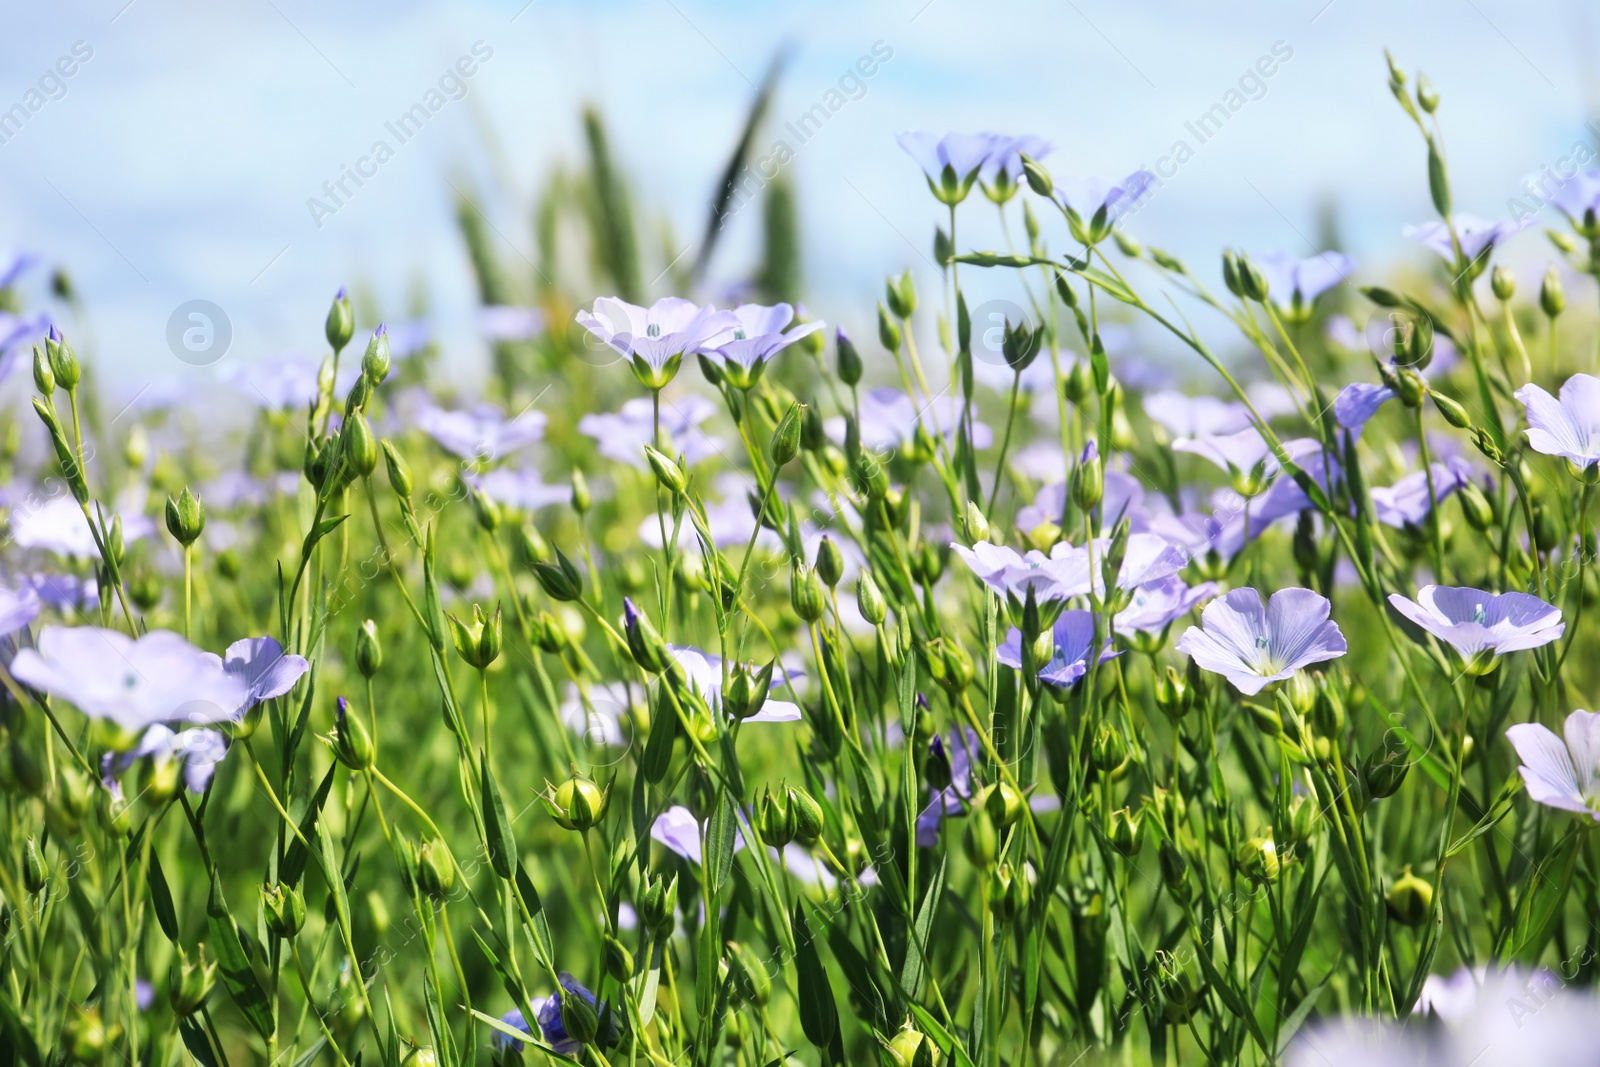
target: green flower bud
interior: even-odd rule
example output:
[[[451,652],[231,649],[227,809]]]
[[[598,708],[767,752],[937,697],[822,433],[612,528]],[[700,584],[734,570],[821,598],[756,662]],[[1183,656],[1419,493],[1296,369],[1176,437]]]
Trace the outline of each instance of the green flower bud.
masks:
[[[544,592],[553,599],[565,602],[578,600],[582,594],[583,580],[575,565],[558,549],[553,549],[558,561],[554,564],[541,560],[531,565],[534,575]]]
[[[1181,902],[1187,900],[1189,891],[1188,883],[1189,869],[1189,862],[1180,849],[1170,839],[1163,839],[1159,849],[1159,862],[1163,882],[1169,892]]]
[[[33,349],[33,374],[36,391],[44,398],[48,399],[53,395],[56,385],[55,377],[48,358],[43,349],[36,344]]]
[[[1240,253],[1236,258],[1238,282],[1242,297],[1263,303],[1267,300],[1269,293],[1268,285],[1264,274],[1248,255]]]
[[[558,824],[569,830],[584,832],[596,825],[603,819],[609,795],[609,788],[603,791],[595,782],[585,777],[575,775],[556,787],[551,795],[543,798],[547,809]]]
[[[836,333],[836,363],[838,375],[841,381],[852,388],[858,384],[861,379],[863,371],[863,363],[856,348],[841,326]]]
[[[898,352],[901,344],[902,336],[900,328],[891,316],[887,309],[881,303],[878,307],[878,326],[880,342],[885,349],[892,353]]]
[[[1132,858],[1139,850],[1140,833],[1142,826],[1142,815],[1125,807],[1112,812],[1109,837],[1113,846],[1123,856]]]
[[[214,985],[216,964],[207,960],[203,944],[198,951],[198,962],[191,963],[181,945],[169,971],[168,990],[169,1002],[175,1014],[183,1018],[194,1014],[202,1008]]]
[[[1566,302],[1564,287],[1557,267],[1552,263],[1543,275],[1540,293],[1540,306],[1546,316],[1553,320],[1563,312]],[[62,377],[58,372],[58,380]]]
[[[634,962],[632,954],[617,938],[607,933],[604,938],[604,960],[607,973],[617,982],[624,983],[633,978]]]
[[[375,469],[378,461],[378,447],[370,426],[365,416],[359,411],[354,411],[344,420],[340,435],[342,452],[345,464],[354,475],[364,478],[370,476]]]
[[[59,330],[52,326],[45,343],[46,350],[56,383],[63,389],[69,392],[75,390],[81,379],[81,365],[74,351]]]
[[[367,679],[374,677],[382,665],[382,650],[375,621],[370,619],[364,621],[358,630],[356,638],[355,657],[359,672]]]
[[[964,851],[970,863],[979,870],[988,870],[994,865],[998,850],[998,833],[994,824],[985,811],[980,808],[975,810],[969,820],[963,840]]]
[[[1081,510],[1089,511],[1100,503],[1104,492],[1104,479],[1103,468],[1096,445],[1091,441],[1085,450],[1078,464],[1074,466],[1071,479],[1071,485],[1073,501]]]
[[[1384,734],[1384,741],[1368,755],[1363,765],[1362,776],[1368,794],[1375,800],[1386,799],[1398,791],[1407,776],[1412,761],[1404,741],[1391,731]]]
[[[733,981],[733,993],[739,1003],[763,1007],[771,1001],[772,983],[765,966],[753,953],[742,944],[729,941],[727,945],[727,960]]]
[[[336,757],[351,770],[364,771],[372,766],[376,757],[375,749],[370,735],[358,716],[349,714],[347,700],[341,696],[336,701],[336,725],[330,733],[329,739]]]
[[[1009,783],[1001,782],[986,787],[979,797],[975,798],[975,806],[981,806],[997,829],[1004,830],[1016,823],[1022,816],[1026,808],[1026,800]]]
[[[1163,674],[1158,675],[1155,682],[1155,698],[1158,708],[1176,723],[1186,715],[1192,706],[1191,695],[1184,679],[1175,667],[1168,665]]]
[[[599,1029],[599,1020],[595,1007],[584,997],[564,990],[561,994],[560,1015],[562,1025],[569,1037],[586,1045],[594,1044]]]
[[[1266,834],[1250,838],[1239,846],[1236,857],[1241,873],[1257,883],[1274,883],[1280,874],[1280,861],[1270,829]]]
[[[442,841],[434,839],[423,842],[417,851],[417,883],[422,892],[436,902],[443,903],[450,897],[455,888],[456,872],[445,845]]]
[[[571,493],[570,502],[574,512],[581,516],[586,515],[592,507],[592,495],[585,476],[580,469],[574,468],[571,477]]]
[[[801,430],[807,405],[795,401],[774,430],[769,446],[769,453],[775,470],[779,469],[795,458],[799,451]]]
[[[1426,920],[1432,909],[1433,901],[1433,888],[1430,883],[1413,874],[1408,864],[1403,868],[1401,876],[1390,887],[1385,896],[1385,900],[1390,917],[1395,921],[1406,926],[1419,926]]]
[[[391,350],[386,325],[380,324],[373,334],[364,353],[362,363],[363,379],[372,387],[379,385],[387,378],[392,366]]]
[[[821,583],[814,571],[798,561],[791,566],[790,587],[790,598],[792,610],[807,624],[815,624],[824,614],[824,601]]]
[[[479,605],[473,605],[473,621],[467,624],[452,614],[446,615],[454,646],[459,656],[472,667],[484,671],[498,656],[502,643],[502,612],[498,604],[493,616],[485,617]]]
[[[649,445],[645,445],[644,448],[648,462],[662,488],[675,495],[681,496],[687,488],[687,477],[681,466],[673,459]]]
[[[1053,179],[1047,169],[1039,162],[1026,154],[1022,154],[1021,159],[1024,176],[1031,190],[1038,196],[1049,198],[1053,198],[1055,189]]]
[[[887,606],[885,598],[869,570],[862,570],[857,583],[857,605],[863,617],[874,626],[882,625],[887,615]]]
[[[42,891],[48,883],[48,873],[34,838],[29,835],[24,844],[23,866],[24,884],[29,893],[36,894]]]
[[[413,491],[413,481],[409,466],[390,441],[384,440],[381,444],[390,485],[397,496],[404,500],[409,500]]]
[[[775,796],[765,788],[756,802],[756,825],[763,843],[780,850],[793,840],[797,829],[794,811],[788,802],[786,789],[781,788]]]
[[[354,319],[351,303],[345,288],[341,287],[332,302],[325,321],[325,337],[335,352],[341,351],[353,337],[354,329]]]
[[[670,882],[663,880],[659,875],[647,877],[640,896],[636,902],[636,908],[642,925],[656,934],[657,938],[671,935],[677,908],[677,877],[675,873]]]
[[[1516,289],[1516,282],[1514,273],[1508,268],[1502,265],[1496,265],[1491,272],[1491,287],[1496,298],[1503,302],[1508,302],[1514,297]]]
[[[1174,1026],[1180,1026],[1190,1021],[1196,1007],[1202,1002],[1203,986],[1196,982],[1180,960],[1164,950],[1157,950],[1157,980],[1163,997],[1163,1016],[1168,1023]]]
[[[170,534],[186,549],[200,537],[205,525],[205,510],[200,500],[193,495],[186,485],[177,498],[168,498],[165,509],[165,521]]]
[[[1468,481],[1456,493],[1462,511],[1467,521],[1475,530],[1484,531],[1492,525],[1495,519],[1493,507],[1477,483]]]
[[[1109,773],[1121,765],[1127,757],[1126,746],[1115,728],[1103,722],[1097,729],[1091,743],[1090,761],[1093,766],[1102,773]]]
[[[93,1003],[86,1006],[74,1006],[67,1011],[61,1034],[63,1050],[77,1063],[88,1064],[102,1062],[108,1049],[112,1048],[120,1041],[122,1034],[120,1026],[106,1024],[102,1019],[99,1003]]]
[[[816,553],[814,568],[817,575],[825,585],[831,589],[836,588],[842,578],[845,562],[841,550],[826,534],[820,539]]]
[[[293,940],[303,927],[306,915],[304,900],[298,888],[280,884],[264,885],[260,889],[266,927],[273,935],[284,940]]]
[[[911,272],[907,270],[897,279],[891,278],[886,281],[886,300],[890,309],[895,316],[902,320],[910,318],[916,308],[916,295]]]
[[[824,814],[821,807],[806,791],[793,787],[787,787],[786,792],[787,807],[794,824],[794,839],[801,844],[809,847],[817,842],[821,837],[825,823]]]
[[[1471,419],[1465,408],[1458,402],[1436,391],[1429,390],[1429,394],[1436,408],[1449,424],[1457,428],[1465,429],[1471,425]]]
[[[630,597],[624,597],[623,627],[630,653],[638,666],[647,673],[660,674],[673,665],[673,659],[658,632],[645,614],[637,609]]]

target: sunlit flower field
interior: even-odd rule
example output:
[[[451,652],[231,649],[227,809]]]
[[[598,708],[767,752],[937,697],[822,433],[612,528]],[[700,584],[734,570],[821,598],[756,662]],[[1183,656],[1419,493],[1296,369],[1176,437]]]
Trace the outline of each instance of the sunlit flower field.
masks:
[[[630,188],[608,163],[603,121],[589,114],[590,169],[539,209],[540,268],[504,261],[469,210],[461,212],[493,373],[468,389],[413,323],[383,322],[350,291],[294,312],[319,359],[226,367],[205,391],[108,404],[64,272],[48,308],[22,298],[45,254],[0,254],[0,376],[32,384],[32,403],[0,432],[0,796],[0,1064],[596,1065],[1505,1064],[1599,1063],[1600,789],[1594,494],[1600,475],[1600,339],[1592,310],[1569,307],[1563,277],[1600,275],[1600,171],[1574,172],[1548,191],[1565,224],[1545,231],[1554,265],[1533,292],[1496,261],[1497,245],[1531,224],[1456,212],[1438,90],[1391,58],[1388,84],[1416,139],[1391,157],[1427,189],[1436,213],[1406,231],[1434,258],[1431,272],[1253,247],[1184,263],[1130,221],[1158,182],[1148,170],[1092,179],[1031,134],[903,132],[905,196],[922,202],[938,286],[895,275],[847,311],[876,334],[851,337],[800,289],[794,191],[781,181],[764,190],[762,261],[745,283],[712,291],[671,267],[644,284]],[[1160,382],[1142,348],[1154,338],[1187,354],[1176,378]],[[1009,289],[1006,314],[976,317],[963,285]],[[999,216],[1008,244],[975,248],[963,233]]]

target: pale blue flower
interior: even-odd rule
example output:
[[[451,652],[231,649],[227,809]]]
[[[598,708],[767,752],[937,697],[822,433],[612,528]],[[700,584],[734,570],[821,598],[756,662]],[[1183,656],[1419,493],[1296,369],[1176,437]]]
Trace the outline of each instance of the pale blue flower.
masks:
[[[1578,373],[1568,378],[1561,388],[1559,401],[1538,385],[1529,383],[1517,390],[1513,396],[1524,404],[1529,427],[1526,433],[1530,447],[1541,453],[1565,458],[1580,468],[1587,468],[1600,459],[1600,379],[1588,374]]]
[[[1530,799],[1544,805],[1578,813],[1600,821],[1600,733],[1600,715],[1581,709],[1572,712],[1564,722],[1564,740],[1546,727],[1535,723],[1522,723],[1510,726],[1505,733],[1521,760],[1519,768]]]
[[[1304,667],[1344,655],[1348,646],[1337,624],[1330,620],[1331,602],[1310,589],[1294,588],[1279,590],[1264,604],[1259,591],[1244,586],[1214,600],[1202,611],[1202,625],[1185,631],[1176,647],[1204,670],[1224,675],[1239,692],[1252,696],[1271,683],[1287,679]]]

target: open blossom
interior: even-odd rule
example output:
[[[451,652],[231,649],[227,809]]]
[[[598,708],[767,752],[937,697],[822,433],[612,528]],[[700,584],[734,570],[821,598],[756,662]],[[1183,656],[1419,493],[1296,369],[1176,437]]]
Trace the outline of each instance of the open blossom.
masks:
[[[972,797],[972,762],[983,757],[976,732],[971,727],[962,727],[942,735],[935,735],[930,742],[930,752],[947,762],[950,768],[950,784],[935,793],[931,801],[918,816],[916,833],[917,847],[934,847],[938,841],[938,833],[944,818],[963,812]]]
[[[127,730],[140,730],[162,722],[185,722],[202,725],[232,720],[249,698],[252,686],[243,675],[227,671],[221,658],[196,648],[178,634],[157,629],[134,639],[118,631],[96,627],[47,627],[41,631],[36,649],[21,649],[12,665],[12,674],[26,685],[69,702],[89,717],[109,720]]]
[[[1239,401],[1224,400],[1208,395],[1190,396],[1180,392],[1169,390],[1147,394],[1142,403],[1145,414],[1163,427],[1174,437],[1193,438],[1237,433],[1251,428],[1252,422],[1248,408]]]
[[[1151,512],[1144,504],[1144,489],[1136,479],[1120,471],[1105,471],[1103,478],[1103,495],[1098,508],[1100,531],[1112,530],[1124,518],[1129,519],[1131,533],[1147,532],[1153,520]],[[1031,504],[1019,509],[1016,523],[1017,529],[1026,532],[1035,530],[1047,523],[1060,524],[1068,498],[1066,482],[1056,482],[1039,490]]]
[[[1420,589],[1415,602],[1398,594],[1390,594],[1389,601],[1398,613],[1449,645],[1468,663],[1492,664],[1493,658],[1509,652],[1537,648],[1559,638],[1566,629],[1559,609],[1528,593],[1508,592],[1497,595],[1469,587],[1450,587],[1431,585]]]
[[[1541,804],[1582,814],[1600,821],[1600,724],[1600,714],[1579,709],[1572,712],[1564,722],[1564,740],[1545,726],[1534,723],[1519,723],[1508,728],[1505,733],[1521,760],[1519,768],[1530,798]]]
[[[1491,222],[1474,215],[1463,213],[1452,217],[1463,255],[1469,261],[1475,261],[1491,252],[1498,243],[1520,231],[1525,224],[1509,221]],[[1420,225],[1404,227],[1403,236],[1417,240],[1452,264],[1457,260],[1449,226],[1443,221],[1435,221]]]
[[[1541,453],[1565,458],[1580,468],[1588,468],[1600,459],[1600,379],[1588,374],[1573,374],[1562,386],[1558,400],[1538,385],[1529,383],[1517,390],[1513,396],[1524,404],[1529,427],[1526,433],[1530,447]]]
[[[41,549],[80,559],[98,559],[100,554],[82,509],[70,495],[61,494],[37,506],[29,507],[26,502],[14,509],[11,517],[13,540],[18,547]],[[155,531],[153,523],[129,504],[135,503],[126,495],[119,503],[122,512],[124,543],[130,544]],[[115,516],[108,513],[106,519],[108,525]]]
[[[17,589],[0,587],[0,637],[9,635],[26,626],[37,617],[41,609],[41,601],[37,592],[26,584]]]
[[[1292,588],[1276,591],[1264,605],[1259,591],[1247,587],[1236,589],[1212,601],[1202,612],[1202,626],[1187,629],[1175,648],[1189,655],[1202,669],[1224,675],[1242,694],[1253,695],[1272,682],[1285,680],[1304,667],[1345,655],[1347,643],[1337,624],[1330,620],[1331,602],[1310,589]]]
[[[675,805],[661,814],[652,825],[650,836],[673,852],[692,863],[698,864],[702,862],[701,840],[704,826],[686,806]],[[736,828],[734,850],[736,854],[745,844],[742,829]]]
[[[125,752],[107,753],[102,760],[102,775],[109,781],[118,780],[139,760],[174,761],[180,766],[186,788],[193,793],[202,793],[208,787],[218,765],[227,755],[227,741],[219,731],[204,728],[175,731],[159,722],[146,730],[135,747]]]
[[[1053,196],[1062,206],[1087,221],[1104,208],[1107,222],[1114,222],[1133,208],[1148,195],[1157,180],[1149,170],[1139,169],[1114,184],[1097,177],[1057,179]]]
[[[1050,661],[1042,666],[1037,675],[1040,681],[1057,688],[1069,688],[1087,673],[1091,656],[1095,630],[1094,617],[1089,611],[1069,610],[1061,613],[1052,627],[1053,649]],[[1003,665],[1019,670],[1023,669],[1022,633],[1013,627],[997,651],[997,659]],[[1101,663],[1120,654],[1102,647],[1098,658]]]
[[[1130,590],[1175,575],[1187,565],[1188,559],[1184,552],[1163,537],[1150,533],[1129,534],[1121,567],[1115,583],[1119,589]],[[1111,537],[1097,537],[1090,545],[1076,546],[1061,542],[1052,549],[1052,560],[1058,567],[1059,581],[1067,596],[1088,594],[1105,595],[1105,585],[1102,565],[1112,546]]]
[[[666,297],[646,309],[615,298],[597,298],[592,312],[578,311],[575,320],[595,338],[631,362],[640,381],[654,388],[661,388],[674,375],[684,354],[695,350],[736,326],[738,321],[732,313],[676,297]]]
[[[992,589],[1018,602],[1024,601],[1030,590],[1038,603],[1064,600],[1075,594],[1067,588],[1065,581],[1068,576],[1063,561],[1033,550],[1023,555],[1008,547],[981,541],[968,548],[952,541],[951,547],[979,579]],[[1071,548],[1066,545],[1057,545],[1056,549]]]
[[[468,473],[463,477],[472,488],[498,504],[530,512],[543,507],[568,503],[572,495],[571,484],[553,485],[546,483],[536,469],[529,467],[519,469],[499,468],[480,475]]]
[[[1377,518],[1381,523],[1394,527],[1420,524],[1432,509],[1434,500],[1442,501],[1472,480],[1474,471],[1470,463],[1461,456],[1450,456],[1443,462],[1433,462],[1427,471],[1416,471],[1406,475],[1390,487],[1374,487],[1368,491]],[[1429,484],[1430,472],[1432,481],[1432,497]]]
[[[625,402],[617,413],[592,413],[582,416],[578,424],[579,431],[597,442],[597,449],[602,456],[644,470],[649,469],[643,446],[651,443],[655,430],[654,405],[650,397],[635,397]],[[686,464],[693,465],[721,454],[724,442],[721,438],[708,435],[700,426],[718,410],[711,401],[695,393],[672,399],[662,396],[660,407],[660,432],[666,443],[661,449],[676,458],[681,456]]]
[[[547,997],[534,999],[533,1004],[540,1037],[557,1055],[571,1057],[581,1054],[583,1042],[569,1035],[562,1020],[561,1011],[562,993],[553,993]],[[565,995],[582,999],[599,1014],[600,1008],[596,995],[564,970],[558,976]],[[496,1031],[492,1039],[496,1051],[502,1054],[515,1053],[520,1054],[522,1043],[502,1032]],[[513,1009],[502,1016],[501,1021],[512,1028],[533,1036],[532,1029],[520,1009]],[[615,1023],[608,1012],[604,1017],[610,1021],[607,1026],[614,1029]]]
[[[931,436],[953,437],[963,414],[962,400],[946,393],[925,404],[919,403],[903,392],[892,387],[876,387],[861,394],[859,404],[859,429],[862,446],[876,450],[897,449],[911,444],[919,426]],[[992,429],[984,423],[974,420],[972,427],[972,438],[975,449],[987,449],[993,442]],[[824,422],[828,433],[836,441],[844,441],[846,423],[842,417],[833,417]]]
[[[926,131],[908,131],[896,135],[898,144],[919,165],[936,196],[944,203],[956,203],[965,197],[977,175],[996,148],[997,136],[990,133],[963,134],[951,133],[942,136]]]
[[[1025,154],[1037,161],[1046,157],[1052,150],[1051,143],[1036,135],[1026,135],[1015,137],[992,135],[990,148],[979,172],[979,179],[992,199],[1004,199],[1009,189],[1017,184],[1023,173],[1021,156]]]
[[[247,688],[245,696],[235,714],[240,716],[256,703],[288,694],[309,668],[309,662],[302,656],[286,652],[277,640],[269,636],[237,640],[226,649],[223,664],[226,672],[242,681]]]
[[[1157,634],[1162,632],[1175,620],[1187,614],[1198,604],[1216,595],[1217,589],[1216,583],[1207,581],[1191,588],[1176,575],[1170,575],[1134,589],[1129,604],[1114,617],[1113,628],[1119,634],[1130,637],[1140,633]]]
[[[1303,260],[1285,251],[1273,251],[1252,258],[1267,279],[1270,298],[1281,307],[1309,307],[1322,293],[1342,282],[1355,271],[1355,262],[1350,256],[1329,250]]]
[[[444,449],[462,458],[501,458],[541,440],[547,419],[543,413],[530,408],[507,420],[492,404],[480,404],[467,411],[450,411],[428,403],[415,416],[415,425],[435,440]]]
[[[722,706],[723,664],[721,657],[686,646],[667,646],[675,666],[682,670],[690,683],[715,711]],[[797,721],[802,718],[801,709],[795,703],[768,698],[759,712],[741,721],[748,722],[780,722]],[[800,672],[786,671],[781,667],[775,671],[770,685],[774,689],[785,682],[785,675],[790,682],[801,680],[803,676]],[[757,673],[756,669],[746,666],[752,675]]]
[[[786,302],[771,307],[753,304],[740,305],[732,313],[738,322],[730,328],[698,346],[696,350],[720,364],[734,387],[749,388],[758,379],[765,364],[784,348],[823,328],[823,322],[815,321],[789,327],[795,310]]]

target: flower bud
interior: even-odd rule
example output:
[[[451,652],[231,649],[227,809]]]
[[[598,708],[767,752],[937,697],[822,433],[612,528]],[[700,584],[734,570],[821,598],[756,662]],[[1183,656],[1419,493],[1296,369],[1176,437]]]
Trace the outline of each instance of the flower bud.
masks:
[[[46,353],[36,344],[33,349],[33,374],[36,391],[45,399],[52,397],[56,386],[55,377]]]
[[[594,1043],[599,1030],[599,1020],[595,1007],[583,996],[564,990],[560,995],[560,1021],[568,1036],[572,1039],[586,1045]]]
[[[815,624],[824,614],[824,602],[821,584],[815,572],[798,561],[791,566],[790,587],[790,599],[792,608],[801,619],[808,624]]]
[[[644,445],[644,452],[660,486],[672,494],[681,496],[687,488],[687,477],[681,466],[673,459],[649,445]]]
[[[374,332],[365,350],[362,361],[362,370],[364,378],[371,388],[379,385],[387,378],[392,366],[392,358],[386,325],[381,322]]]
[[[329,737],[336,757],[350,770],[365,771],[374,764],[375,752],[371,736],[358,717],[348,713],[348,701],[342,695],[336,699],[336,724]]]
[[[1493,293],[1497,299],[1503,302],[1508,302],[1513,298],[1516,290],[1516,282],[1514,273],[1508,268],[1502,265],[1496,265],[1491,272],[1491,286]]]
[[[205,525],[205,508],[186,485],[177,498],[168,497],[165,510],[165,521],[170,534],[186,549],[200,537]]]
[[[341,351],[353,337],[354,325],[353,309],[345,287],[341,287],[331,303],[325,322],[325,337],[335,352]]]
[[[986,870],[993,866],[998,852],[998,834],[993,822],[984,810],[979,807],[968,820],[968,824],[963,840],[963,848],[970,863],[980,870]]]
[[[1103,722],[1097,729],[1091,744],[1090,760],[1093,766],[1102,773],[1109,773],[1121,765],[1126,757],[1126,746],[1115,728]]]
[[[450,897],[455,887],[456,873],[454,865],[443,842],[434,838],[425,842],[417,849],[417,880],[420,889],[435,902],[443,903]]]
[[[1553,320],[1562,313],[1566,305],[1566,297],[1561,277],[1556,266],[1552,263],[1543,275],[1539,299],[1541,308],[1546,316]],[[58,379],[63,378],[58,371]]]
[[[1203,986],[1196,983],[1181,960],[1164,950],[1157,950],[1157,979],[1163,1001],[1163,1016],[1166,1022],[1174,1026],[1180,1026],[1189,1022],[1203,998]]]
[[[384,440],[381,445],[384,457],[389,483],[395,494],[403,500],[409,500],[413,491],[413,479],[408,465],[389,440]]]
[[[1186,900],[1188,895],[1189,862],[1180,849],[1169,839],[1163,839],[1159,849],[1159,863],[1163,882],[1169,892],[1180,901]]]
[[[887,604],[881,591],[869,570],[862,569],[857,584],[857,606],[863,617],[874,626],[882,625],[887,615]]]
[[[1269,290],[1265,275],[1249,256],[1241,253],[1237,259],[1238,282],[1243,296],[1251,300],[1264,303],[1268,298]]]
[[[838,376],[847,386],[855,387],[861,379],[863,371],[863,363],[857,350],[842,326],[836,330],[836,361]]]
[[[498,657],[502,643],[502,612],[498,604],[493,615],[486,617],[476,603],[473,607],[473,619],[471,623],[464,622],[451,613],[446,615],[453,644],[459,656],[471,666],[479,670],[485,670]]]
[[[634,961],[631,953],[617,938],[607,933],[604,938],[604,958],[606,971],[616,982],[625,983],[633,977]]]
[[[1409,865],[1403,868],[1401,876],[1390,887],[1385,896],[1385,901],[1390,916],[1394,921],[1407,926],[1420,926],[1427,918],[1433,906],[1433,888],[1430,883],[1414,875]]]
[[[975,799],[975,806],[981,806],[997,829],[1003,830],[1010,827],[1021,818],[1026,807],[1026,802],[1019,792],[1008,783],[1002,782],[987,787],[979,797]]]
[[[845,563],[841,550],[826,534],[820,539],[816,553],[814,569],[817,575],[830,590],[836,588],[842,578]]]
[[[274,884],[261,886],[261,900],[267,929],[275,936],[284,940],[291,940],[297,936],[304,924],[306,913],[304,901],[299,889],[291,885]]]
[[[924,781],[934,791],[942,791],[951,785],[953,774],[949,755],[942,736],[934,735],[929,744],[929,753],[924,765]]]
[[[1250,838],[1241,844],[1236,855],[1241,872],[1253,881],[1260,883],[1271,883],[1276,881],[1280,872],[1280,862],[1275,843],[1270,830],[1266,834]]]
[[[676,873],[669,881],[664,881],[659,875],[648,878],[637,903],[637,909],[641,923],[659,938],[671,935],[677,909],[678,884]]]
[[[1073,469],[1071,480],[1072,499],[1081,510],[1089,511],[1100,503],[1104,492],[1104,474],[1096,444],[1092,439],[1083,450],[1079,463]]]
[[[585,476],[580,469],[574,468],[570,479],[571,489],[570,503],[575,513],[581,516],[586,515],[592,507],[592,495]]]
[[[74,351],[61,332],[52,324],[45,343],[46,350],[57,386],[69,392],[75,390],[81,379],[81,365]]]
[[[29,893],[36,894],[42,891],[48,883],[48,873],[34,838],[30,836],[25,840],[23,859],[23,868],[24,884]]]
[[[355,656],[358,669],[365,678],[369,679],[375,676],[382,664],[382,650],[375,621],[369,619],[364,621],[358,630],[356,638]]]
[[[624,631],[631,656],[639,667],[648,673],[659,674],[672,665],[673,660],[658,632],[645,614],[641,612],[629,597],[624,597]]]
[[[603,791],[591,779],[575,775],[556,787],[552,796],[545,798],[547,809],[558,824],[569,830],[584,832],[602,821],[610,789]]]
[[[1436,408],[1444,419],[1453,426],[1462,429],[1468,428],[1471,424],[1470,416],[1464,407],[1456,401],[1436,391],[1430,390],[1429,394]]]
[[[781,850],[794,839],[796,831],[794,812],[788,803],[785,789],[781,788],[775,796],[765,788],[756,804],[756,825],[764,844]]]
[[[793,787],[786,787],[786,803],[794,825],[794,839],[801,844],[809,847],[817,842],[821,837],[825,823],[824,814],[819,804],[806,791]]]
[[[554,551],[557,558],[555,565],[544,560],[532,563],[532,572],[546,594],[557,601],[568,602],[578,600],[582,593],[583,579],[576,567],[557,547]]]
[[[365,415],[358,411],[352,411],[343,423],[340,434],[343,457],[348,468],[354,475],[364,478],[370,476],[375,469],[378,461],[378,449],[376,441]]]
[[[1142,819],[1141,814],[1125,807],[1113,812],[1111,818],[1110,836],[1113,847],[1124,857],[1132,857],[1138,852]]]
[[[1411,762],[1405,743],[1393,730],[1385,733],[1383,742],[1369,753],[1363,765],[1363,781],[1371,798],[1377,800],[1385,799],[1397,792],[1408,774]]]
[[[1154,694],[1157,707],[1174,722],[1181,720],[1190,709],[1191,702],[1188,688],[1183,678],[1175,667],[1169,665],[1162,674],[1157,675],[1154,688]]]
[[[796,401],[790,407],[774,430],[769,446],[769,453],[775,470],[782,467],[795,458],[799,451],[801,431],[807,406]]]
[[[168,991],[169,1001],[174,1013],[181,1017],[192,1015],[202,1008],[214,985],[216,964],[207,960],[203,944],[198,951],[198,962],[191,963],[181,945],[169,971]]]
[[[886,300],[890,309],[895,316],[902,320],[908,319],[913,313],[916,305],[916,297],[913,280],[910,271],[906,270],[899,279],[890,278],[886,282]]]
[[[880,342],[885,349],[892,353],[898,353],[901,344],[902,334],[899,326],[891,316],[887,308],[880,304],[878,308],[878,326]]]
[[[1489,528],[1494,522],[1494,512],[1492,506],[1479,486],[1475,482],[1467,481],[1456,493],[1462,511],[1468,523],[1476,530],[1483,531]]]

